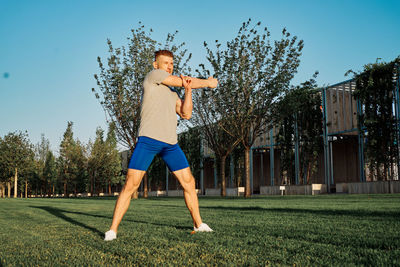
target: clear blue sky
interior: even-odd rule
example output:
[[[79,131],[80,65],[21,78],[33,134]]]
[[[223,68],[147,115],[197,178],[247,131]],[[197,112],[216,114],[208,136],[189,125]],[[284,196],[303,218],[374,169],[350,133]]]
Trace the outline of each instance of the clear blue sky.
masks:
[[[85,1],[65,0],[24,0],[0,0],[0,137],[16,130],[27,130],[32,143],[38,143],[42,132],[49,139],[53,150],[57,151],[68,121],[74,121],[74,135],[85,143],[94,138],[96,127],[106,129],[105,114],[90,89],[97,86],[92,74],[98,73],[97,55],[103,58],[107,55],[106,39],[110,38],[116,46],[125,45],[131,29],[137,27],[139,21],[155,31],[153,37],[162,41],[169,32],[179,31],[178,41],[185,41],[189,50],[193,55],[192,65],[196,67],[200,63],[205,62],[205,51],[202,44],[205,40],[210,43],[217,39],[223,42],[233,39],[241,23],[250,18],[268,27],[274,38],[278,38],[283,26],[305,42],[300,68],[293,83],[298,83],[310,77],[317,69],[320,73],[317,80],[320,85],[332,84],[348,79],[344,74],[348,69],[361,70],[363,65],[379,59],[390,61],[400,54],[400,1],[360,1],[274,0],[220,1],[157,1],[117,1],[90,0]]]

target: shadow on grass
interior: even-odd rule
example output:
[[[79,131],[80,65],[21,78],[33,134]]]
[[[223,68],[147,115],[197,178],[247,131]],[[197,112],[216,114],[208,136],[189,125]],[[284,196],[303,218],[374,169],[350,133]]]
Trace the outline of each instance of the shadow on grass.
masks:
[[[75,225],[82,227],[91,231],[99,235],[103,238],[104,237],[104,233],[94,228],[84,224],[71,218],[66,216],[65,213],[74,214],[99,218],[103,218],[107,219],[112,220],[112,216],[110,216],[96,215],[87,213],[72,211],[64,210],[52,207],[46,206],[29,206],[32,208],[36,208],[41,209],[48,212],[53,215],[66,221]],[[184,230],[191,230],[191,227],[179,226],[168,224],[163,224],[145,221],[128,219],[123,219],[123,221],[138,223],[151,224],[151,225],[167,227],[173,227],[177,229]]]
[[[293,213],[303,214],[306,213],[316,215],[336,216],[341,215],[346,216],[367,217],[371,217],[390,218],[396,220],[400,219],[400,211],[377,211],[359,210],[361,209],[355,210],[350,210],[328,209],[306,209],[298,208],[300,209],[286,208],[265,208],[256,206],[254,207],[240,207],[218,206],[200,206],[201,209],[221,210],[242,211],[249,211],[270,212]]]
[[[53,207],[45,206],[29,206],[33,208],[41,209],[48,212],[53,215],[66,221],[70,223],[81,227],[93,232],[101,237],[104,237],[104,233],[103,233],[97,229],[96,229],[78,221],[71,218],[65,215],[64,213],[73,213],[71,212],[59,209]]]

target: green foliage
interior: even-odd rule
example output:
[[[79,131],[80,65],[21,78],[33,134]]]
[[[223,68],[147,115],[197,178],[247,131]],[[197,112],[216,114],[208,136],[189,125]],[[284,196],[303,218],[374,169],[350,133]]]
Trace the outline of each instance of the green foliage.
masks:
[[[242,143],[239,143],[235,148],[230,155],[230,157],[233,157],[234,165],[233,174],[234,172],[233,183],[232,187],[240,187],[245,185],[245,161],[244,163],[245,156],[244,158],[245,153],[245,149]],[[230,164],[227,164],[227,168],[229,168],[229,173],[230,171]]]
[[[100,57],[98,57],[98,62],[101,73],[93,75],[95,76],[100,94],[92,87],[92,90],[108,116],[108,120],[114,123],[116,132],[117,140],[123,145],[133,151],[136,141],[138,130],[140,123],[140,108],[142,93],[142,84],[145,77],[153,68],[152,63],[154,60],[154,52],[160,48],[167,49],[174,53],[174,71],[179,74],[183,71],[190,72],[188,65],[191,55],[187,56],[187,51],[184,47],[184,43],[179,44],[175,44],[175,38],[177,31],[173,34],[168,34],[164,44],[159,43],[151,37],[152,29],[148,30],[139,22],[138,28],[131,30],[132,35],[128,39],[128,47],[114,48],[110,39],[107,41],[110,56],[107,59],[107,66],[104,65]]]
[[[106,186],[110,186],[120,185],[123,178],[121,175],[121,162],[120,155],[117,149],[117,142],[115,134],[115,127],[111,122],[105,141],[101,128],[97,132],[97,139],[94,145],[90,143],[87,148],[78,140],[73,138],[72,122],[68,122],[68,125],[61,143],[58,158],[56,158],[50,148],[49,142],[42,134],[41,141],[35,147],[29,143],[28,137],[27,133],[18,132],[10,133],[3,138],[0,138],[0,184],[4,187],[6,182],[11,182],[14,178],[16,168],[18,173],[18,178],[19,188],[21,192],[25,191],[25,187],[28,186],[27,190],[30,194],[47,195],[63,193],[67,196],[73,191],[74,194],[88,192],[93,182],[93,174],[95,170],[97,185],[101,192],[107,192]],[[91,153],[89,157],[88,153],[89,149]]]
[[[122,168],[121,163],[121,159],[117,148],[116,129],[114,123],[110,123],[108,128],[107,137],[105,141],[106,155],[106,160],[104,163],[103,167],[105,170],[105,177],[108,179],[107,182],[110,185],[114,185],[122,183],[125,177],[121,175]]]
[[[354,73],[356,84],[356,90],[353,95],[360,100],[362,107],[362,113],[359,117],[359,129],[366,139],[365,152],[367,161],[375,177],[374,179],[383,180],[393,179],[394,175],[394,165],[398,156],[397,136],[396,121],[393,108],[394,99],[395,81],[393,77],[398,70],[398,64],[400,64],[400,56],[397,59],[389,63],[384,62],[380,63],[368,64],[364,66],[364,71],[360,73]]]
[[[15,132],[7,133],[7,135],[0,139],[0,181],[2,182],[11,181],[15,174],[17,169],[19,179],[22,178],[22,180],[26,180],[32,172],[34,167],[33,164],[33,158],[34,156],[33,147],[28,138],[27,132]]]
[[[280,40],[270,41],[270,33],[267,28],[261,29],[261,21],[253,26],[250,19],[241,26],[236,37],[227,43],[225,48],[216,40],[216,49],[211,49],[208,44],[204,42],[207,52],[207,59],[211,65],[212,69],[219,81],[219,88],[209,94],[211,98],[215,98],[216,112],[215,123],[222,119],[229,122],[229,127],[222,127],[235,140],[240,140],[245,148],[246,190],[245,196],[250,196],[250,180],[249,151],[255,140],[268,130],[275,115],[274,109],[279,98],[284,92],[290,88],[290,82],[293,78],[300,63],[300,57],[303,46],[303,40],[298,41],[296,36],[292,36],[286,29],[282,29],[282,36]],[[203,73],[208,71],[201,65]]]
[[[198,127],[189,129],[189,130],[178,135],[178,142],[180,146],[184,152],[187,158],[194,177],[196,178],[196,181],[200,181],[200,163],[202,159],[201,151],[201,147],[202,129]]]
[[[316,83],[314,78],[287,92],[285,96],[279,103],[277,111],[278,115],[275,121],[279,129],[278,135],[276,141],[280,144],[281,160],[281,175],[283,179],[287,179],[287,184],[294,184],[294,163],[295,159],[294,152],[294,144],[297,140],[299,144],[300,184],[307,184],[311,182],[311,176],[317,171],[317,158],[322,148],[322,123],[321,100],[320,92],[316,90]],[[297,123],[297,137],[295,129]]]
[[[89,191],[92,193],[107,192],[106,186],[108,185],[109,189],[114,185],[121,183],[123,177],[121,175],[121,162],[118,150],[117,149],[117,143],[115,133],[115,124],[110,123],[106,139],[104,139],[104,131],[99,127],[96,131],[96,138],[93,144],[89,144],[90,154],[88,161],[88,171],[90,183],[90,187]]]
[[[203,220],[213,228],[215,232],[190,234],[193,226],[189,213],[182,198],[155,198],[134,200],[134,209],[129,209],[120,225],[117,240],[110,242],[103,242],[103,233],[109,229],[116,198],[86,199],[40,199],[18,200],[10,199],[0,200],[0,227],[2,231],[0,238],[1,247],[0,252],[1,266],[46,266],[50,265],[63,266],[230,266],[369,266],[400,266],[400,212],[400,195],[394,195],[331,195],[309,196],[275,196],[246,199],[238,198],[200,198],[200,208]]]
[[[208,90],[194,90],[194,112],[191,122],[201,130],[201,134],[199,131],[199,136],[204,139],[206,144],[214,153],[216,157],[215,159],[220,167],[218,172],[221,182],[221,195],[225,196],[226,181],[225,172],[226,159],[236,146],[240,143],[240,139],[232,135],[228,132],[233,126],[232,118],[226,112],[223,106],[226,104],[227,99],[221,99],[222,95],[218,90],[224,90],[221,86],[216,89]],[[202,77],[206,78],[209,73],[203,69]],[[199,73],[201,71],[195,70]]]
[[[73,133],[72,128],[73,124],[72,122],[68,122],[67,128],[64,134],[64,137],[60,145],[60,155],[58,159],[59,172],[59,176],[63,184],[64,188],[64,195],[67,197],[71,189],[73,190],[74,194],[85,191],[85,181],[87,178],[87,162],[85,154],[85,148],[81,142],[73,138]]]
[[[50,186],[49,190],[53,195],[55,192],[55,190],[53,191],[57,185],[58,184],[57,167],[56,159],[53,154],[51,150],[47,151],[44,167],[43,172],[43,177],[47,184]]]
[[[286,29],[282,29],[282,38],[271,43],[270,33],[266,28],[260,29],[260,21],[252,27],[250,18],[239,30],[237,36],[226,44],[226,48],[222,49],[218,39],[216,43],[216,51],[210,50],[208,43],[204,44],[207,51],[207,59],[211,65],[214,73],[219,80],[219,89],[215,90],[213,95],[217,100],[219,113],[232,122],[232,126],[225,130],[231,135],[241,140],[245,147],[250,147],[256,138],[266,131],[265,126],[274,116],[272,110],[277,99],[284,91],[289,89],[290,82],[297,71],[300,61],[300,57],[303,46],[303,41],[298,41],[296,36],[292,37]],[[221,118],[215,117],[216,122]]]
[[[48,177],[49,173],[46,174],[46,176],[44,175],[44,171],[46,163],[46,160],[51,160],[50,158],[49,151],[51,154],[50,148],[50,144],[49,140],[45,138],[44,134],[42,134],[40,142],[36,144],[35,149],[35,162],[34,160],[35,167],[35,171],[32,178],[32,189],[38,192],[44,193],[48,193],[50,190],[49,184],[50,182],[47,178],[54,179],[54,177]],[[49,161],[47,164],[51,164]],[[46,170],[49,171],[51,169]]]
[[[150,186],[150,188],[156,188],[156,190],[165,190],[166,184],[165,180],[166,178],[166,165],[165,163],[159,155],[156,155],[153,160],[146,173],[148,178],[148,182]]]

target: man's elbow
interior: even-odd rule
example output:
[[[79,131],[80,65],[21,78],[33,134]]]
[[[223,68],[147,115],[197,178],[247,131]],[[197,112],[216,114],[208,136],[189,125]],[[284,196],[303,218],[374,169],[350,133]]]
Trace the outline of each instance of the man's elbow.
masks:
[[[192,116],[191,112],[190,114],[182,114],[181,118],[184,119],[189,120]]]

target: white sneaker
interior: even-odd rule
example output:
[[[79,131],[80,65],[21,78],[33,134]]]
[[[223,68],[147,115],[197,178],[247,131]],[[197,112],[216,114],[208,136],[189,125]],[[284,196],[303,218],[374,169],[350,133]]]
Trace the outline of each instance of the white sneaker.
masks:
[[[105,235],[104,241],[111,241],[115,239],[117,238],[115,237],[117,237],[115,232],[112,230],[110,230],[106,232]]]
[[[213,232],[213,231],[207,224],[203,223],[198,227],[199,228],[194,227],[194,231],[197,232]]]

